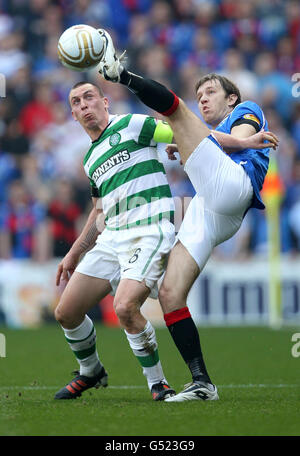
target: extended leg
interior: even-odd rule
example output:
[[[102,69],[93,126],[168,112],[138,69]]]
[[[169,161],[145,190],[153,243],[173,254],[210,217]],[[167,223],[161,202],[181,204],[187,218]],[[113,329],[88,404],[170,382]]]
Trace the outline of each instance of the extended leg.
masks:
[[[171,91],[157,82],[129,73],[125,68],[121,74],[121,83],[128,86],[144,104],[162,114],[168,118],[168,122],[172,129],[176,140],[181,159],[184,164],[201,141],[206,137],[210,135],[210,130],[186,105],[183,100],[180,99]],[[128,74],[130,74],[130,78],[128,84]]]
[[[193,112],[188,109],[184,102],[177,97],[173,92],[157,82],[131,73],[124,68],[119,58],[117,58],[111,37],[105,30],[101,29],[99,31],[104,40],[105,50],[103,58],[98,68],[99,72],[105,79],[125,85],[146,105],[152,109],[168,117],[168,122],[173,130],[179,150],[181,158],[184,164],[197,146],[202,140],[210,134],[210,130]]]

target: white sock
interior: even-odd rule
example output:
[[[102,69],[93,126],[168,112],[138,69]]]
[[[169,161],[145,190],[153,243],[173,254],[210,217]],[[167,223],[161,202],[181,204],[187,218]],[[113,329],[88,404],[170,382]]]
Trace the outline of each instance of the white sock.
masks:
[[[166,381],[159,358],[156,338],[155,331],[153,327],[149,321],[148,321],[143,331],[137,334],[131,334],[124,330],[126,336],[134,354],[137,358],[143,369],[143,373],[147,379],[149,389],[151,390],[151,386],[162,381],[166,382]]]
[[[80,366],[80,374],[90,377],[95,376],[99,371],[101,367],[101,363],[96,348],[96,332],[92,321],[86,314],[83,322],[77,327],[73,329],[67,329],[62,327],[67,341],[77,360]]]

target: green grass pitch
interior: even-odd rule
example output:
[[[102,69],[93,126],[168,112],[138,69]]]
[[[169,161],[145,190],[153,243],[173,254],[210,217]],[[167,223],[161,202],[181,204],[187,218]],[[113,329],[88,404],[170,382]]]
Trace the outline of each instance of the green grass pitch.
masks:
[[[6,357],[0,359],[0,436],[266,436],[300,436],[299,412],[300,408],[300,359],[292,356],[292,334],[300,330],[288,328],[277,331],[262,327],[228,328],[198,328],[209,373],[219,389],[220,400],[215,402],[203,402],[165,403],[152,401],[140,366],[130,350],[122,329],[97,325],[98,349],[101,358],[109,374],[109,388],[89,390],[75,401],[55,401],[53,397],[55,392],[72,378],[71,372],[79,366],[64,339],[62,331],[56,324],[50,324],[42,328],[31,330],[0,329],[6,338]],[[177,351],[167,330],[157,329],[160,356],[166,376],[171,385],[179,392],[190,379],[189,372]]]

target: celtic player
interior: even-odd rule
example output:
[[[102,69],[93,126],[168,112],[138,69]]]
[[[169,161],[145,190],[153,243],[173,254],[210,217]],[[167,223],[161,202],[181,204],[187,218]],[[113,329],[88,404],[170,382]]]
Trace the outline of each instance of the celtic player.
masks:
[[[91,146],[84,159],[84,168],[90,182],[91,194],[94,205],[82,232],[58,267],[56,282],[58,286],[62,278],[68,282],[55,312],[55,317],[62,327],[67,341],[79,362],[80,370],[75,378],[54,395],[56,399],[74,399],[90,387],[107,386],[107,374],[99,358],[96,346],[96,334],[94,325],[86,313],[109,293],[114,294],[114,308],[134,354],[141,365],[154,401],[163,400],[175,394],[166,381],[159,358],[154,328],[141,314],[140,309],[148,296],[157,297],[157,282],[163,273],[165,260],[174,242],[174,226],[171,222],[174,210],[174,204],[163,166],[158,157],[157,142],[167,142],[171,139],[169,130],[164,123],[148,116],[134,114],[122,115],[110,115],[108,111],[108,100],[98,86],[83,82],[75,85],[70,91],[69,98],[73,118],[78,121],[91,139]]]

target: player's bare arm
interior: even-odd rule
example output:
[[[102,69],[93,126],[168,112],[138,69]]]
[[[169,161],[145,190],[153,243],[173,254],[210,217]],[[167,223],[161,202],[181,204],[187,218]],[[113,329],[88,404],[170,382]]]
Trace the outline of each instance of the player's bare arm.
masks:
[[[86,223],[80,235],[76,240],[69,251],[59,264],[56,277],[56,285],[59,285],[61,279],[68,281],[71,275],[74,271],[80,259],[81,255],[85,253],[93,247],[100,232],[99,230],[101,223],[99,225],[99,217],[102,218],[102,210],[99,206],[98,198],[93,198],[93,207],[90,213]]]
[[[276,149],[279,143],[279,139],[273,132],[267,131],[261,131],[250,136],[242,137],[236,136],[232,134],[223,133],[212,129],[212,133],[218,141],[226,153],[230,154],[231,153],[248,148],[253,149],[260,149],[271,148]],[[177,158],[175,154],[178,150],[177,144],[168,144],[166,147],[166,151],[170,160],[176,160]],[[242,132],[238,131],[238,132],[234,134],[246,134],[245,130],[241,128]],[[237,129],[243,126],[233,127]]]
[[[254,149],[259,149],[272,148],[275,150],[279,143],[279,139],[274,133],[267,131],[261,131],[257,133],[255,129],[251,125],[246,124],[240,125],[232,128],[231,134],[229,134],[213,130],[212,133],[218,141],[226,153],[232,153],[241,150],[249,148]]]

